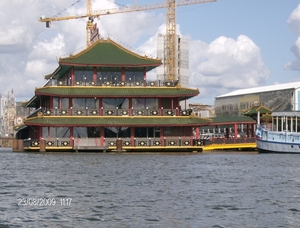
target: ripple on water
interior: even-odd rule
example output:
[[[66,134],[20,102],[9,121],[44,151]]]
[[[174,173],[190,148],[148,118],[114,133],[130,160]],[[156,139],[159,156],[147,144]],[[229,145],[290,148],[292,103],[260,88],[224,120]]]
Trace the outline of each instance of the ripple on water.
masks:
[[[99,223],[103,227],[297,227],[300,222],[300,199],[299,195],[300,171],[299,165],[300,157],[295,155],[227,154],[167,155],[161,154],[126,155],[122,154],[94,154],[48,153],[44,154],[1,152],[0,165],[2,172],[0,180],[0,227],[98,227]],[[56,205],[44,207],[19,206],[17,198],[56,198]],[[70,205],[61,205],[61,199],[72,199]]]

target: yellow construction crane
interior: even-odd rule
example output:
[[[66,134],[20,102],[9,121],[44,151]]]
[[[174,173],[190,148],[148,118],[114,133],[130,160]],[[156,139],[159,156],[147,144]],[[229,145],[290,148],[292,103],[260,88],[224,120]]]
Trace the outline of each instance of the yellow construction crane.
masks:
[[[176,7],[181,6],[194,4],[198,4],[210,2],[215,2],[218,0],[167,0],[163,3],[158,3],[140,6],[136,4],[133,6],[127,6],[123,8],[116,8],[92,11],[92,0],[87,0],[87,9],[86,14],[82,15],[47,18],[41,17],[39,21],[42,22],[46,22],[46,27],[50,27],[50,23],[53,21],[58,21],[83,18],[88,18],[86,29],[86,38],[87,46],[91,45],[91,41],[90,37],[91,31],[94,25],[93,23],[94,19],[101,16],[114,14],[134,12],[140,11],[151,10],[162,8],[166,8],[166,48],[165,52],[166,72],[166,81],[174,81],[176,78],[176,15]]]

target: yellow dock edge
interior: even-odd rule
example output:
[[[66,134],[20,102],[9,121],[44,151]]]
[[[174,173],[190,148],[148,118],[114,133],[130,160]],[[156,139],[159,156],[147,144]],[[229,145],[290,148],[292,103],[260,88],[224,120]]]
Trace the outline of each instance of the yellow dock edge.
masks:
[[[175,151],[188,152],[203,152],[217,150],[256,150],[256,143],[237,143],[233,144],[214,144],[203,146],[184,146],[178,147],[170,146],[162,147],[156,146],[148,147],[150,146],[144,147],[140,146],[134,147],[124,147],[121,149],[125,152],[126,151],[152,151],[150,150],[157,151],[162,151],[160,152],[170,151],[177,152]],[[74,148],[70,147],[45,147],[46,151],[74,151]],[[24,151],[39,151],[40,147],[24,147]],[[107,152],[116,150],[116,147],[108,147]]]
[[[256,150],[257,146],[256,143],[236,143],[234,144],[214,144],[208,145],[203,148],[203,152],[207,151],[218,150],[229,150],[234,149],[234,150],[238,149],[251,150]]]

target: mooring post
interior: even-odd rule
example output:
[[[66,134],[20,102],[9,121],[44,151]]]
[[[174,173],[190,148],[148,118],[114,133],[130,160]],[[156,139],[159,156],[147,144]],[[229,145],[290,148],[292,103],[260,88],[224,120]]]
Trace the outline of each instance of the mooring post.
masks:
[[[116,143],[117,151],[118,152],[122,152],[122,140],[121,139],[117,139]]]
[[[40,140],[40,147],[39,151],[42,152],[46,152],[46,141],[44,140]]]

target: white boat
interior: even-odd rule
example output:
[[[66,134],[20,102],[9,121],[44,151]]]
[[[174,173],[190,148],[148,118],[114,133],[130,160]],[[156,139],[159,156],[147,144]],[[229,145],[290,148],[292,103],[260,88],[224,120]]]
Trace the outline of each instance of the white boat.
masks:
[[[272,112],[272,125],[268,127],[265,125],[259,125],[256,131],[256,140],[258,152],[263,153],[300,153],[300,112],[294,111],[289,112]]]

